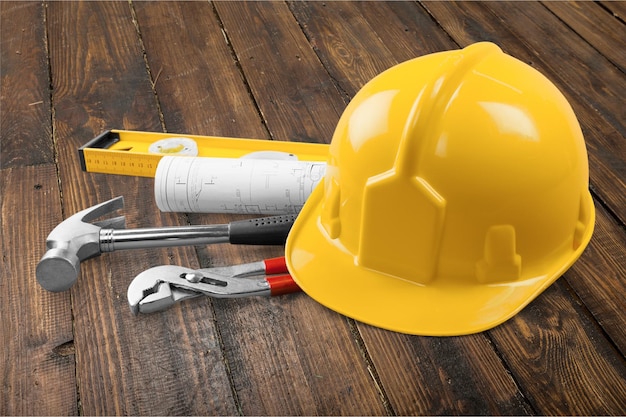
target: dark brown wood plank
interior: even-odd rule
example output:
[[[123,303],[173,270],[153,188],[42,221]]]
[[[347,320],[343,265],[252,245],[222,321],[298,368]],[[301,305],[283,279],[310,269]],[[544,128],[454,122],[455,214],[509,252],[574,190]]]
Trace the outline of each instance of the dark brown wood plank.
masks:
[[[133,317],[128,308],[126,297],[127,285],[136,274],[152,266],[169,263],[197,265],[197,259],[192,248],[167,250],[143,250],[114,253],[83,263],[81,275],[72,290],[78,379],[82,412],[86,414],[149,414],[154,415],[177,414],[234,414],[236,410],[210,309],[197,305],[184,306],[174,314]],[[129,227],[181,224],[185,217],[158,213],[153,200],[153,183],[150,179],[86,173],[81,172],[76,155],[77,148],[106,128],[145,130],[159,130],[161,125],[154,95],[146,69],[141,46],[128,2],[53,2],[48,5],[52,78],[55,108],[56,140],[59,147],[59,167],[66,215],[117,195],[124,195],[127,203],[124,212]]]
[[[215,4],[219,15],[214,19],[214,12],[209,3],[137,3],[135,7],[151,68],[164,68],[156,87],[167,129],[171,131],[246,136],[255,138],[308,139],[328,136],[328,132],[311,131],[329,125],[337,117],[335,109],[321,102],[326,95],[335,93],[335,100],[342,102],[329,79],[323,86],[304,87],[291,77],[284,75],[279,84],[274,63],[268,64],[269,56],[288,57],[293,71],[301,71],[300,66],[316,65],[306,70],[320,80],[325,73],[301,34],[299,40],[292,45],[298,25],[285,6],[277,4]],[[251,415],[304,414],[384,414],[385,410],[346,320],[316,304],[302,293],[273,299],[213,300],[196,300],[200,304],[213,305],[233,383],[242,413]],[[214,246],[201,249],[202,261],[205,266],[249,262],[283,254],[283,247],[264,248],[227,246]],[[223,38],[219,17],[237,55],[245,61],[241,63],[245,76],[233,60],[233,53]],[[315,111],[321,124],[309,127],[306,133],[298,119],[304,119]],[[194,222],[212,222],[235,219],[227,216],[193,215]],[[303,88],[313,88],[302,101],[275,103],[297,93]],[[170,21],[183,22],[190,30],[171,30]],[[267,33],[272,27],[291,34],[279,36]],[[188,44],[188,50],[169,48],[170,44]],[[175,94],[182,87],[188,94]],[[253,98],[248,93],[249,87],[255,93]],[[210,126],[205,123],[208,115],[211,120]],[[253,56],[254,65],[246,63]],[[167,33],[166,41],[162,42],[163,33]],[[245,28],[247,39],[240,31]],[[165,14],[172,20],[162,20]]]
[[[398,63],[426,53],[439,51],[443,48],[451,49],[457,47],[429,16],[413,2],[354,2],[310,3],[292,2],[291,8],[321,60],[341,89],[350,98],[372,77]],[[392,19],[393,24],[386,23],[388,19]]]
[[[3,381],[0,399],[0,415],[33,415],[47,413],[58,415],[72,415],[78,412],[71,313],[69,294],[52,294],[42,289],[35,279],[35,268],[48,231],[61,216],[55,165],[48,164],[35,167],[15,167],[0,170],[1,216],[0,252],[3,256],[0,265],[0,336],[0,375]]]
[[[586,102],[594,106],[601,115],[624,136],[626,132],[626,110],[619,106],[623,99],[623,94],[626,90],[626,81],[624,75],[605,57],[578,36],[573,36],[574,32],[568,27],[563,25],[538,3],[528,2],[521,4],[503,2],[499,4],[488,5],[493,14],[501,16],[517,14],[517,18],[507,18],[505,23],[509,26],[510,30],[518,36],[527,36],[533,47],[539,47],[542,40],[549,39],[559,43],[559,48],[550,48],[551,54],[540,60],[533,61],[543,71],[551,77],[558,86],[564,90],[566,95],[570,93],[577,94]],[[610,39],[611,26],[596,24],[596,30],[605,34]],[[576,2],[562,4],[563,8],[576,8]],[[625,157],[625,151],[620,156]]]
[[[564,281],[557,281],[520,313],[504,325],[489,331],[496,346],[518,382],[524,387],[525,396],[539,414],[588,415],[621,415],[626,406],[626,366],[623,354],[615,349],[612,344],[607,342],[598,324],[587,316],[585,310],[576,304],[568,292]]]
[[[360,13],[354,10],[354,5],[322,3],[316,6],[292,1],[289,6],[302,27],[312,47],[317,53],[320,60],[338,85],[340,89],[346,96],[346,103],[356,92],[354,85],[355,80],[367,80],[374,74],[380,73],[389,67],[389,62],[395,62],[392,52],[382,45],[376,45],[375,54],[370,51],[372,39],[377,34],[375,29],[370,26],[370,22]],[[327,29],[334,19],[350,26],[351,30],[332,31]],[[326,13],[328,7],[333,13]]]
[[[2,67],[0,85],[0,227],[0,301],[0,376],[3,382],[0,394],[0,415],[32,415],[44,413],[59,415],[74,414],[78,412],[73,346],[72,319],[69,303],[69,294],[53,295],[42,290],[34,279],[37,256],[45,244],[45,236],[51,226],[61,218],[56,170],[53,164],[50,94],[45,46],[44,5],[40,3],[2,2],[0,6],[0,62]]]
[[[210,3],[196,2],[170,2],[156,4],[137,2],[134,6],[157,93],[164,116],[165,125],[169,131],[182,133],[260,139],[269,138],[230,48],[225,39],[219,22]]]
[[[578,2],[574,1],[560,2],[548,1],[541,3],[557,16],[623,72],[626,71],[626,49],[624,45],[626,37],[626,25],[616,17],[612,15],[598,3],[592,2]]]
[[[588,146],[592,188],[611,208],[618,216],[622,223],[626,223],[626,193],[611,191],[626,188],[626,143],[623,139],[625,133],[626,109],[621,105],[626,87],[626,78],[618,69],[537,2],[429,2],[424,5],[459,44],[464,45],[487,39],[495,40],[505,51],[522,60],[530,63],[557,85],[570,102],[580,122]],[[547,45],[546,39],[552,40]]]
[[[475,335],[444,338],[407,336],[360,324],[359,328],[366,342],[368,350],[380,374],[382,383],[394,409],[398,415],[533,415],[533,410],[517,387],[516,382],[500,361],[497,353],[484,335]]]
[[[34,2],[4,2],[0,2],[0,61],[2,65],[0,86],[0,167],[5,168],[15,166],[33,165],[53,161],[50,114],[51,110],[47,62],[43,4]]]
[[[297,22],[284,3],[276,2],[245,2],[241,3],[229,2],[216,2],[215,6],[223,23],[225,32],[232,44],[249,86],[257,101],[262,101],[267,104],[261,107],[261,114],[268,125],[273,138],[283,140],[329,143],[337,121],[346,104],[311,49]]]
[[[615,17],[623,22],[626,22],[626,4],[622,1],[615,1],[609,0],[607,1],[600,1],[599,3]]]

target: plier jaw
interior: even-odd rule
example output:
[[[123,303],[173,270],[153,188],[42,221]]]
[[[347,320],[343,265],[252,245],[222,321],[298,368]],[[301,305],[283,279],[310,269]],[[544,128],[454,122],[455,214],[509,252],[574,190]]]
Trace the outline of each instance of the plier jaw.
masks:
[[[142,313],[146,314],[165,310],[177,303],[187,299],[195,298],[203,294],[195,291],[176,288],[166,282],[159,282],[151,292],[146,291],[142,298],[136,297],[132,302],[130,291],[128,295],[129,305],[133,314],[136,315]]]
[[[154,312],[164,310],[181,301],[203,295],[219,298],[235,298],[253,296],[260,296],[279,295],[301,290],[289,275],[267,276],[268,274],[287,273],[287,268],[282,257],[258,262],[228,267],[199,269],[195,270],[178,266],[168,265],[153,267],[139,274],[130,284],[127,293],[130,308],[133,314]]]

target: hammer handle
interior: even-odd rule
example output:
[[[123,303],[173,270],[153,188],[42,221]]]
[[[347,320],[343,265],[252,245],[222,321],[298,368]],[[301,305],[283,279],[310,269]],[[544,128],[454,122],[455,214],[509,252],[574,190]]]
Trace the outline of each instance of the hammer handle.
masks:
[[[229,242],[233,244],[273,245],[281,245],[285,243],[288,234],[296,218],[295,214],[290,215],[283,215],[230,222],[229,227],[230,231],[229,236]]]
[[[100,229],[100,252],[111,252],[117,250],[164,247],[202,245],[229,242],[233,244],[266,245],[283,245],[297,215],[283,215],[232,222],[228,224],[163,227],[157,228],[122,229]]]

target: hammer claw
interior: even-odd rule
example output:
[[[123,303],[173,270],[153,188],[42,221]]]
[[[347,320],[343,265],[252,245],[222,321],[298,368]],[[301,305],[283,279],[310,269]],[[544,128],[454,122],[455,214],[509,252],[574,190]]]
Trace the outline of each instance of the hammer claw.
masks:
[[[84,222],[90,222],[98,218],[123,208],[124,206],[124,199],[122,195],[107,201],[85,209],[74,215],[78,217]]]

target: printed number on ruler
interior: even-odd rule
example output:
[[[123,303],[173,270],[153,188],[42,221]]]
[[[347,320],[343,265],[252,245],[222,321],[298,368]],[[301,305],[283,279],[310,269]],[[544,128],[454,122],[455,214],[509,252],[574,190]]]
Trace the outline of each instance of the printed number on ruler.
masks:
[[[157,161],[151,155],[133,154],[120,154],[94,155],[87,157],[86,161],[92,168],[95,171],[105,172],[115,174],[146,176],[153,176],[157,166]]]

